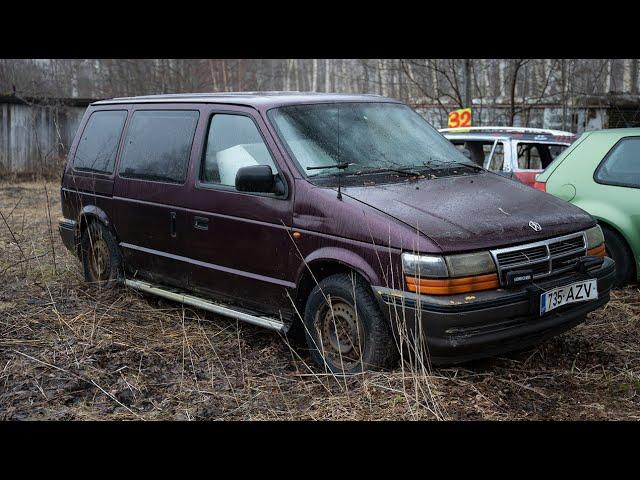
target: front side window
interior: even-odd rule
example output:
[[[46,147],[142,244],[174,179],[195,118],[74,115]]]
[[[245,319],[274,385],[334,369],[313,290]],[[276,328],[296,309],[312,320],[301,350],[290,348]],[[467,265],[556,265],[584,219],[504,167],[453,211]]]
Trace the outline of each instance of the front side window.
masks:
[[[268,115],[302,173],[309,178],[336,176],[340,171],[334,166],[348,164],[344,172],[346,176],[364,174],[388,173],[394,171],[411,172],[440,170],[476,172],[473,163],[457,150],[455,146],[432,127],[418,114],[405,105],[392,103],[346,103],[295,105],[272,109]]]
[[[594,176],[595,180],[600,183],[640,188],[640,137],[627,137],[618,142],[607,155],[598,168]]]
[[[198,120],[199,112],[195,111],[157,110],[141,110],[134,113],[128,129],[119,170],[120,177],[175,183],[181,183],[185,181],[194,134]]]
[[[73,163],[74,169],[82,171],[109,174],[113,173],[118,146],[128,111],[114,110],[98,111],[92,113],[85,127],[77,147]]]
[[[201,183],[235,187],[235,179],[238,170],[243,167],[257,165],[267,165],[271,167],[273,173],[276,174],[276,166],[266,145],[259,131],[252,119],[244,115],[224,114],[215,114],[211,120],[208,133],[204,159],[200,175]]]

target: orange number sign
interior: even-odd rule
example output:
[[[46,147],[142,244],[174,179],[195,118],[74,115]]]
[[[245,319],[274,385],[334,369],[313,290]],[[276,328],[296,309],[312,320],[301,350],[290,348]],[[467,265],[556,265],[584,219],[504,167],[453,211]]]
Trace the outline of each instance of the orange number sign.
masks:
[[[453,111],[448,114],[448,128],[457,128],[470,127],[471,125],[472,114],[471,113],[471,108],[466,108]]]

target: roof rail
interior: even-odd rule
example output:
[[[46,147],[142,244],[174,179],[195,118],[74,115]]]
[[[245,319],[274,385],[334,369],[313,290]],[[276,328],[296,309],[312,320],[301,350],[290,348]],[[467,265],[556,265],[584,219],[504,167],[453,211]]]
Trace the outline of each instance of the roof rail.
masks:
[[[558,136],[574,136],[575,134],[571,132],[550,129],[527,127],[490,126],[484,127],[473,127],[451,128],[445,128],[439,129],[439,132],[454,133],[460,132],[461,133],[467,133],[476,131],[481,132],[529,133],[534,134],[544,134]]]
[[[152,100],[172,99],[176,98],[185,99],[191,98],[196,99],[231,97],[270,96],[304,95],[321,96],[327,95],[336,96],[350,96],[354,94],[345,93],[310,92],[289,90],[290,91],[252,91],[230,92],[213,92],[157,94],[134,96],[116,97],[109,99],[104,99],[105,102],[112,102]],[[380,97],[380,95],[374,94],[356,94],[354,95],[363,96]]]

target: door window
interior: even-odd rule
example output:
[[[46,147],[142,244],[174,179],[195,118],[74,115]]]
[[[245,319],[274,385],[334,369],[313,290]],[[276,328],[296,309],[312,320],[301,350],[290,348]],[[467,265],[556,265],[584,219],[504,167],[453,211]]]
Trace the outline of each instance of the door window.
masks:
[[[627,137],[619,141],[611,150],[604,159],[596,171],[594,177],[597,182],[607,184],[640,188],[640,137]]]
[[[182,184],[185,181],[194,134],[198,120],[199,112],[195,111],[159,110],[141,110],[134,113],[127,133],[119,171],[121,177]]]
[[[235,179],[238,170],[243,167],[255,165],[269,165],[274,173],[276,173],[276,167],[272,157],[257,127],[251,118],[245,115],[223,114],[215,114],[210,122],[204,159],[200,174],[201,181],[206,184],[221,185],[235,188]]]
[[[74,170],[85,171],[108,174],[113,173],[118,146],[128,111],[116,110],[98,111],[92,113],[85,127],[77,147],[73,163]]]
[[[529,143],[518,142],[517,146],[518,162],[518,168],[525,170],[540,170],[544,169],[563,151],[567,148],[567,145],[559,144]]]
[[[483,167],[493,147],[494,141],[482,140],[459,140],[453,139],[452,142],[460,152],[466,153],[472,162],[481,167]]]

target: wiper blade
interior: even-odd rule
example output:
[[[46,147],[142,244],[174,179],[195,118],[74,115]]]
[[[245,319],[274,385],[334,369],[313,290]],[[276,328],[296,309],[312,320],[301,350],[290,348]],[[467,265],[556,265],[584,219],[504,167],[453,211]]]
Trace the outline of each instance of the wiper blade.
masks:
[[[315,166],[310,166],[306,167],[306,170],[317,170],[334,168],[338,169],[343,170],[354,164],[352,163],[342,162],[344,163],[335,164],[331,165]]]
[[[422,163],[422,165],[429,168],[434,170],[438,168],[462,168],[466,167],[471,168],[477,170],[483,170],[483,168],[477,165],[469,163],[465,163],[454,161],[445,161],[436,159],[434,160],[430,159],[430,160]]]
[[[422,174],[418,172],[413,171],[409,169],[404,169],[388,168],[384,168],[364,170],[358,171],[350,175],[356,176],[368,174],[372,174],[390,172],[397,173],[405,176],[416,177],[416,178],[422,176]]]

